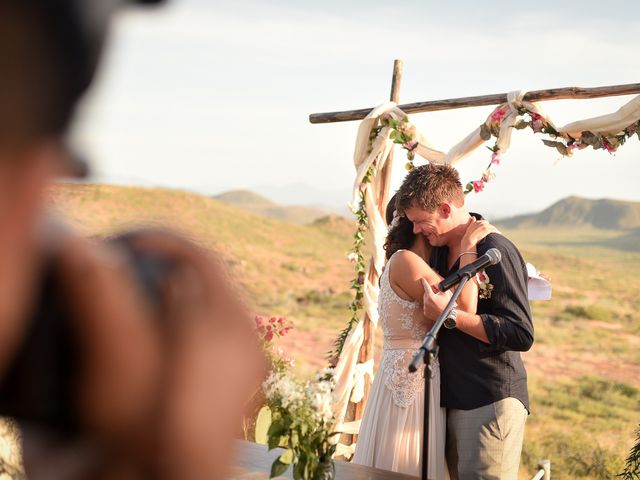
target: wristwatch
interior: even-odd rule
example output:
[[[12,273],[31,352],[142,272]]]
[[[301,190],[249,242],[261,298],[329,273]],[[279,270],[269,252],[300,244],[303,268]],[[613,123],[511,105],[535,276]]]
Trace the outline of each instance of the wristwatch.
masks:
[[[457,322],[456,323],[458,312],[457,308],[454,307],[450,312],[448,317],[444,320],[443,325],[446,328],[451,330],[456,328]]]

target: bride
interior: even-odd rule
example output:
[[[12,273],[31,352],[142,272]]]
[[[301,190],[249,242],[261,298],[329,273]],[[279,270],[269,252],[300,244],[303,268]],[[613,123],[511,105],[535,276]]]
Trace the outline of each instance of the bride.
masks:
[[[432,325],[422,314],[423,278],[436,292],[437,284],[443,279],[427,265],[431,249],[425,237],[413,234],[413,225],[407,218],[396,215],[394,194],[387,207],[386,216],[390,227],[385,244],[387,262],[380,280],[379,311],[384,340],[382,359],[363,416],[353,461],[355,463],[416,476],[421,474],[422,431],[424,406],[424,373],[408,373],[408,366]],[[440,407],[440,380],[439,367],[436,362],[431,383],[430,397],[428,477],[439,480],[448,478],[445,463],[445,436],[446,428],[445,409]],[[487,235],[497,230],[487,222],[471,219],[461,243],[461,267],[475,260],[476,243]],[[476,312],[478,287],[475,281],[469,281],[456,302],[463,311]]]

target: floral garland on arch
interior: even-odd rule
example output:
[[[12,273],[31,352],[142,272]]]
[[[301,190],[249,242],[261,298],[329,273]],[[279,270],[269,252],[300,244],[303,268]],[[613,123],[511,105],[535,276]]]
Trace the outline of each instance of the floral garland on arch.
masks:
[[[616,134],[605,134],[597,132],[583,131],[574,138],[569,134],[559,132],[548,118],[539,113],[520,106],[517,111],[518,116],[526,117],[517,121],[512,128],[519,130],[529,128],[536,134],[545,134],[554,140],[542,139],[543,144],[556,149],[563,156],[572,156],[575,150],[580,150],[590,147],[594,150],[602,149],[613,155],[630,137],[636,134],[640,141],[640,120],[632,123]],[[496,139],[493,146],[487,148],[492,152],[490,162],[479,179],[468,182],[465,187],[465,194],[472,192],[479,192],[483,191],[485,184],[491,181],[496,177],[492,167],[500,165],[502,158],[502,152],[499,146],[499,142],[502,123],[509,111],[509,105],[501,105],[494,110],[480,127],[480,137],[487,142],[493,137]]]
[[[589,131],[582,131],[579,136],[574,137],[569,134],[559,132],[548,118],[521,105],[517,110],[517,115],[523,118],[516,122],[512,128],[519,130],[530,128],[534,133],[547,135],[554,140],[542,139],[543,144],[556,149],[563,156],[572,156],[576,149],[580,150],[590,147],[595,150],[602,149],[613,155],[634,133],[640,141],[640,120],[632,123],[616,134],[606,134]],[[480,126],[480,137],[485,141],[489,141],[492,137],[496,139],[493,145],[487,148],[492,152],[489,164],[478,179],[470,181],[465,185],[464,194],[483,191],[485,184],[495,179],[493,168],[500,165],[503,152],[499,146],[501,127],[510,109],[509,104],[504,104],[497,107]],[[417,129],[406,116],[401,120],[397,120],[387,115],[380,116],[380,125],[371,130],[371,143],[376,139],[383,127],[388,126],[392,129],[390,137],[396,144],[400,144],[407,152],[408,162],[404,165],[407,170],[413,169],[416,150],[420,143],[417,139]]]

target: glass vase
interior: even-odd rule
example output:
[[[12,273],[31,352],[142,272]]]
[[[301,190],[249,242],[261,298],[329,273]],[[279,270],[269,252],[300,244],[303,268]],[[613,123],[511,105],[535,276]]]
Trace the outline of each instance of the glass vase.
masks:
[[[335,464],[331,456],[329,456],[320,462],[316,471],[313,477],[313,480],[333,480],[335,476]]]

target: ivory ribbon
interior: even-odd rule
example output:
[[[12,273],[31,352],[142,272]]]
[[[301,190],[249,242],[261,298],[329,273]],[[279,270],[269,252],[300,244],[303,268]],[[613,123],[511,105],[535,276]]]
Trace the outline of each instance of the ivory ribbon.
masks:
[[[364,397],[365,377],[368,376],[372,382],[374,375],[373,373],[374,363],[373,359],[370,359],[366,362],[357,364],[354,373],[354,385],[350,400],[352,403],[359,403]]]

